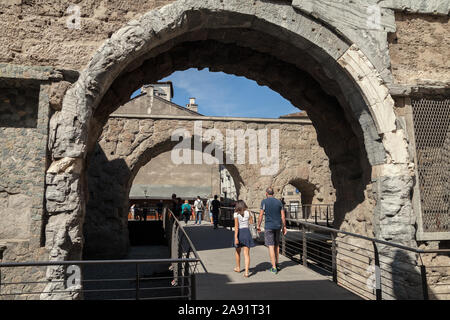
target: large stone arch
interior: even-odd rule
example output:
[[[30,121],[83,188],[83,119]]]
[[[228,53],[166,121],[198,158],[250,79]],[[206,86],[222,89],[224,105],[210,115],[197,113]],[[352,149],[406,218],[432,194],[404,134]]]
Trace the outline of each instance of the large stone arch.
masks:
[[[52,162],[47,174],[47,190],[59,190],[66,199],[62,202],[47,201],[49,219],[46,229],[46,245],[52,259],[67,259],[80,257],[82,242],[81,227],[85,211],[86,187],[85,175],[86,163],[109,114],[129,97],[129,93],[145,82],[151,82],[171,72],[192,66],[200,67],[213,66],[218,70],[246,76],[268,86],[307,111],[318,132],[318,138],[330,159],[330,164],[337,193],[337,207],[351,216],[352,210],[365,206],[372,193],[376,207],[373,211],[374,228],[370,231],[380,238],[411,244],[414,239],[414,219],[412,215],[410,196],[412,181],[410,174],[411,161],[404,132],[395,117],[392,100],[377,71],[361,50],[340,34],[338,30],[300,13],[286,3],[261,1],[181,0],[156,10],[151,11],[138,20],[134,20],[111,36],[96,53],[77,81],[66,93],[61,111],[52,116],[49,146]],[[246,53],[237,59],[229,53]],[[343,224],[341,228],[348,228],[350,224]]]

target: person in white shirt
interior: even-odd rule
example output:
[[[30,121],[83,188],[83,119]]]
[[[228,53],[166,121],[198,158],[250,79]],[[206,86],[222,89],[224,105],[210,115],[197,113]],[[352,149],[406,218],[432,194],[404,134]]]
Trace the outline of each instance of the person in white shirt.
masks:
[[[131,215],[132,213],[132,217],[135,221],[137,219],[136,214],[136,210],[135,208],[136,204],[132,204],[131,208],[130,209]]]
[[[199,195],[194,203],[194,205],[196,213],[196,219],[195,224],[197,224],[197,222],[201,225],[202,216],[203,212],[203,203]]]
[[[209,212],[209,217],[211,224],[215,223],[213,221],[212,204],[213,199],[209,199],[207,202],[206,206],[207,210],[208,214]]]
[[[250,255],[250,248],[255,246],[254,242],[249,229],[249,223],[254,223],[253,218],[249,211],[247,210],[248,208],[244,201],[238,200],[235,205],[234,220],[235,222],[234,231],[235,229],[233,246],[235,247],[236,266],[234,269],[235,272],[241,272],[240,265],[240,257],[241,249],[242,247],[244,252],[245,266],[245,270],[244,277],[249,277]]]

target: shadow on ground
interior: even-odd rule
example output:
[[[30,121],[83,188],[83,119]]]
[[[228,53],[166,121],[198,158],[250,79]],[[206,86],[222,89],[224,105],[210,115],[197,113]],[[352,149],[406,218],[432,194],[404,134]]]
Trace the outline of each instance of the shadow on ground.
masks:
[[[260,272],[267,272],[270,267],[271,269],[271,263],[269,262],[263,262],[258,264],[252,268],[249,268],[250,276],[250,277],[255,275]],[[281,271],[285,268],[292,266],[298,265],[299,264],[293,261],[284,261],[280,263],[279,266],[281,269]]]
[[[203,225],[194,225],[191,221],[187,226],[182,222],[183,227],[190,238],[195,245],[197,251],[233,248],[234,235],[234,231],[221,227],[217,229],[213,229],[212,225],[207,224]],[[260,241],[255,241],[255,246],[263,246],[263,243]],[[264,233],[261,231],[260,238],[264,239]],[[213,239],[211,239],[211,232],[215,235]]]
[[[209,273],[207,274],[197,274],[197,299],[200,300],[300,300],[362,300],[361,298],[327,280],[317,280],[285,281],[260,282],[238,283],[233,283],[226,275],[220,274]],[[216,289],[211,291],[211,285]]]

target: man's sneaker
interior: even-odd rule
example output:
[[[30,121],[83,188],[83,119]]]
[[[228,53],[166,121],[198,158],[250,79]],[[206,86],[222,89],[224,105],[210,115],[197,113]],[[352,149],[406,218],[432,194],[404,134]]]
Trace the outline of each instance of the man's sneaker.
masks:
[[[279,273],[278,272],[277,268],[275,268],[271,267],[269,270],[271,273],[275,274]]]
[[[281,268],[279,264],[276,264],[276,268],[278,272],[282,269]]]

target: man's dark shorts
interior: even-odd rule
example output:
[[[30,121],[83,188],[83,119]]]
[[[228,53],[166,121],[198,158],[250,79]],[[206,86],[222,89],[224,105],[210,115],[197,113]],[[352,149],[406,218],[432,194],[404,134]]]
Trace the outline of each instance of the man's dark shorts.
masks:
[[[272,246],[279,245],[280,241],[280,229],[266,229],[264,233],[265,243],[266,246]]]

